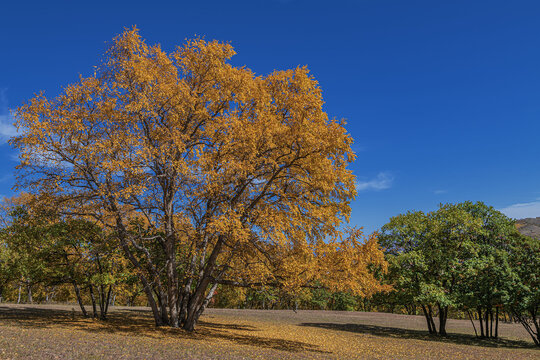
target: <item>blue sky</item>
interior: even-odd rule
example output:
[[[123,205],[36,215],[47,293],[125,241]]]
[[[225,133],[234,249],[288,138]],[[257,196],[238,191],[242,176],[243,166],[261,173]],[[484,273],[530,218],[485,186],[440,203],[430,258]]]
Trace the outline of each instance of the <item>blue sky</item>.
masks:
[[[324,108],[332,117],[348,119],[347,128],[354,138],[358,160],[352,167],[358,178],[359,195],[353,204],[351,222],[370,231],[380,227],[392,216],[411,209],[430,211],[442,202],[483,201],[516,218],[540,216],[540,1],[385,1],[230,0],[226,1],[128,1],[57,2],[3,1],[0,9],[0,195],[11,196],[16,153],[4,141],[13,134],[8,109],[14,108],[40,90],[51,96],[56,95],[62,87],[77,80],[79,75],[89,75],[105,50],[107,42],[126,27],[137,25],[149,43],[159,42],[167,50],[195,35],[231,42],[238,54],[232,59],[235,65],[245,65],[260,74],[306,64],[321,85],[326,103]]]

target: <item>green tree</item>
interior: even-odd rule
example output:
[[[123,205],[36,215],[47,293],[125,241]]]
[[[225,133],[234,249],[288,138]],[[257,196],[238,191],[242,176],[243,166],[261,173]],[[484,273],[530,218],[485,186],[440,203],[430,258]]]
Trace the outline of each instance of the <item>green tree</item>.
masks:
[[[518,244],[515,243],[520,237],[515,226],[514,221],[492,207],[480,202],[475,203],[469,201],[455,205],[480,220],[482,225],[474,237],[476,245],[476,255],[471,261],[471,266],[468,273],[464,273],[460,285],[460,305],[468,313],[472,322],[471,312],[477,311],[481,337],[498,337],[498,326],[499,312],[508,301],[512,291],[511,284],[519,280],[510,262],[510,256]]]
[[[535,238],[529,238],[522,235],[515,244],[510,257],[510,264],[516,275],[515,279],[511,284],[511,289],[506,307],[523,326],[530,335],[536,345],[540,347],[540,323],[539,319],[540,301],[540,240]]]
[[[19,279],[19,285],[26,285],[28,302],[32,302],[32,289],[37,283],[49,288],[65,284],[72,286],[78,303],[84,316],[89,316],[84,305],[82,291],[87,289],[92,303],[93,317],[106,318],[114,286],[121,281],[130,277],[130,270],[127,262],[107,238],[114,234],[107,234],[96,224],[85,219],[61,216],[50,208],[35,207],[32,197],[21,196],[4,205],[5,212],[3,228],[0,233],[3,246],[2,267],[9,267],[10,277]],[[99,304],[99,316],[97,309]]]
[[[446,335],[446,324],[449,308],[459,303],[458,284],[463,274],[469,272],[477,250],[474,239],[476,233],[481,226],[480,221],[467,212],[452,204],[443,205],[436,211],[426,214],[419,212],[411,212],[391,218],[390,222],[383,226],[380,238],[381,244],[385,249],[390,266],[390,279],[392,279],[395,291],[402,293],[402,298],[408,299],[421,307],[427,323],[428,331],[433,334]],[[435,311],[438,311],[439,323],[438,331],[434,321]]]
[[[0,303],[5,297],[5,291],[8,286],[12,283],[15,278],[14,273],[14,265],[13,261],[14,257],[10,249],[5,242],[6,237],[4,229],[0,229]]]

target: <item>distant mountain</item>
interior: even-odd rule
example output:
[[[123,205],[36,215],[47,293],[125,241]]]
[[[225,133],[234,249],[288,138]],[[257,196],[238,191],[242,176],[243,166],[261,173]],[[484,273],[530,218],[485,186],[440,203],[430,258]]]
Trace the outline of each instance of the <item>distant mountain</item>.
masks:
[[[538,239],[540,239],[540,217],[535,217],[537,218],[531,218],[521,219],[516,221],[516,225],[518,229],[518,231],[524,235]]]

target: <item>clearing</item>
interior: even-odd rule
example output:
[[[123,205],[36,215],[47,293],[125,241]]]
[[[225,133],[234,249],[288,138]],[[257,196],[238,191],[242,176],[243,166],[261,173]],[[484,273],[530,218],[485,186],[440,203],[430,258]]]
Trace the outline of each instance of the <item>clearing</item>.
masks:
[[[202,317],[201,322],[193,334],[176,329],[154,327],[150,312],[144,308],[113,307],[111,311],[109,320],[105,322],[83,318],[75,305],[22,305],[0,304],[0,359],[253,359],[477,359],[540,359],[540,350],[536,349],[520,324],[500,324],[501,339],[497,341],[483,341],[476,339],[469,321],[450,319],[448,324],[449,338],[441,338],[427,334],[423,317],[379,313],[317,311],[291,311],[208,309]]]

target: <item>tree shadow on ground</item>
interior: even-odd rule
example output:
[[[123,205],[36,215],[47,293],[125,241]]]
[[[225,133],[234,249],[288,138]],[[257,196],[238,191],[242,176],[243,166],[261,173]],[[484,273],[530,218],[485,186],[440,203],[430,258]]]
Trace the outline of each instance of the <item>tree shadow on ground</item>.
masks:
[[[302,323],[298,326],[325,328],[324,329],[344,331],[377,336],[396,338],[421,340],[441,342],[464,345],[469,345],[485,347],[516,348],[535,348],[534,344],[521,340],[515,340],[503,338],[495,339],[480,339],[473,335],[461,334],[449,334],[445,337],[436,335],[432,335],[425,331],[373,325],[342,323]]]
[[[150,312],[145,310],[127,309],[117,310],[110,313],[106,321],[83,317],[80,311],[55,309],[19,306],[15,307],[5,306],[0,306],[0,323],[25,328],[60,328],[98,333],[119,334],[140,337],[148,337],[158,339],[184,339],[204,341],[225,340],[241,345],[246,345],[291,352],[304,352],[329,353],[312,344],[299,341],[258,336],[251,333],[259,331],[256,327],[240,324],[231,324],[207,321],[200,321],[197,328],[194,332],[187,332],[181,329],[176,329],[168,327],[155,327]]]

